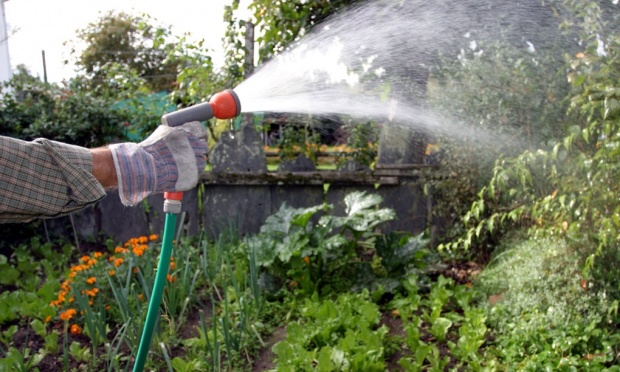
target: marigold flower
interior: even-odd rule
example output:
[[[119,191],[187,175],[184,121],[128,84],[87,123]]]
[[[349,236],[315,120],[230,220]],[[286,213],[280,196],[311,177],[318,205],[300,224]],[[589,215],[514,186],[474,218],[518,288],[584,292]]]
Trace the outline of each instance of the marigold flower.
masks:
[[[156,240],[158,239],[158,235],[156,234],[152,234],[149,236],[149,240],[152,241]]]
[[[115,249],[115,253],[126,253],[129,251],[125,248],[121,247],[116,247]]]
[[[93,257],[95,258],[99,258],[104,254],[101,252],[94,252]]]
[[[48,323],[50,321],[52,317],[51,316],[47,316],[45,319],[45,323]]]
[[[83,256],[82,255],[81,260],[83,262],[88,262],[90,260],[90,256],[85,256],[87,255]]]
[[[309,256],[305,256],[304,255],[303,260],[306,264],[309,264],[310,262],[310,258]]]
[[[147,246],[145,245],[137,245],[139,246],[134,246],[134,248],[132,250],[135,255],[139,257],[142,256]]]
[[[138,297],[140,301],[144,302],[144,298],[143,294],[139,293],[141,294],[138,294]]]
[[[109,270],[108,273],[109,276],[114,276],[115,274],[115,270]]]
[[[60,317],[61,320],[66,321],[70,320],[73,316],[77,314],[77,311],[74,309],[70,308],[61,313],[59,317]]]
[[[96,283],[96,277],[91,277],[89,278],[85,281],[89,284],[91,284],[91,285]]]
[[[176,279],[174,275],[172,275],[168,274],[166,277],[168,282],[173,283],[177,280]]]
[[[82,329],[76,324],[72,324],[70,328],[70,333],[74,335],[78,335],[82,333]]]
[[[138,272],[138,268],[136,267],[135,266],[132,270],[132,271],[134,274]]]
[[[146,243],[148,242],[148,238],[146,236],[142,236],[138,238],[138,242],[141,243]]]
[[[114,265],[115,267],[119,267],[124,261],[124,259],[122,258],[118,258],[114,260]]]
[[[169,266],[169,270],[174,270],[176,268],[176,264],[173,260],[172,262],[170,262]]]

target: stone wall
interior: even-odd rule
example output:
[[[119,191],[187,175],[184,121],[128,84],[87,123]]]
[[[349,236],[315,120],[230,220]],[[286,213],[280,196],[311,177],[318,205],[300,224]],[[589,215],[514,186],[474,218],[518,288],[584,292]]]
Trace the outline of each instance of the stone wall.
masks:
[[[344,198],[346,194],[357,190],[377,193],[383,197],[383,207],[393,208],[398,219],[381,226],[384,231],[405,231],[418,234],[429,226],[430,204],[423,192],[422,166],[417,155],[401,155],[397,152],[380,151],[379,161],[374,170],[349,163],[342,171],[317,171],[311,163],[302,157],[281,165],[279,172],[268,172],[260,138],[253,127],[243,126],[239,131],[224,133],[209,155],[212,170],[202,176],[203,192],[199,193],[198,188],[185,193],[183,201],[184,220],[183,227],[187,234],[194,235],[203,230],[212,238],[231,228],[241,234],[256,234],[267,218],[278,210],[283,203],[296,207],[308,207],[318,205],[325,201],[335,206],[334,214],[344,214]],[[80,239],[102,242],[109,237],[119,244],[133,237],[154,233],[159,234],[163,229],[163,195],[153,195],[136,207],[126,207],[122,205],[116,192],[110,192],[107,197],[96,205],[73,215],[73,224],[69,216],[46,221],[46,227],[54,234],[65,234],[73,232],[73,225]]]

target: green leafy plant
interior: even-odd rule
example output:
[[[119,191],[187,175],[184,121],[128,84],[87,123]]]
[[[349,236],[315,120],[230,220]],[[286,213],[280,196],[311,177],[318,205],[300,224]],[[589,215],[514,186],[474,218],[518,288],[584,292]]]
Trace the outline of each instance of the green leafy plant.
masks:
[[[309,295],[317,291],[327,291],[331,288],[352,286],[357,273],[372,273],[371,261],[363,262],[362,256],[375,254],[375,243],[377,235],[374,230],[379,224],[394,218],[394,212],[390,209],[380,209],[381,196],[357,192],[345,196],[345,216],[335,216],[326,213],[333,207],[325,204],[312,207],[295,209],[283,204],[278,212],[267,219],[258,236],[248,237],[244,240],[244,245],[248,251],[256,252],[257,264],[267,269],[269,273],[286,282],[291,288],[300,290]]]
[[[368,292],[360,294],[342,294],[335,301],[327,300],[321,302],[316,295],[312,300],[307,299],[301,309],[301,319],[297,322],[290,323],[287,327],[287,339],[274,345],[273,350],[278,359],[277,371],[321,370],[319,371],[348,370],[381,371],[385,370],[384,355],[384,341],[388,329],[384,326],[378,327],[380,316],[379,308],[368,300]]]

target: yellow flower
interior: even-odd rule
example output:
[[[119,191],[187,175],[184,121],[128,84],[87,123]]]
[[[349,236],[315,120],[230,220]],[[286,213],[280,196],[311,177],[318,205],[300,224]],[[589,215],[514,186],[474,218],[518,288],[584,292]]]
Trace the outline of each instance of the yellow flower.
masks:
[[[78,335],[82,333],[82,329],[76,324],[72,324],[70,328],[70,333],[74,335]]]
[[[71,308],[70,308],[60,314],[60,316],[59,316],[61,320],[66,321],[70,320],[73,316],[77,314],[76,310]]]

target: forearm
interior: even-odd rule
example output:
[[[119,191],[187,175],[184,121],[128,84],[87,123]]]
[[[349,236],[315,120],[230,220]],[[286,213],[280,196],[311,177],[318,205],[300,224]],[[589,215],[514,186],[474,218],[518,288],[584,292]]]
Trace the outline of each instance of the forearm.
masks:
[[[93,175],[105,189],[114,189],[118,187],[118,181],[111,151],[106,147],[89,150],[92,157],[92,173]]]
[[[93,156],[88,149],[42,139],[29,142],[0,136],[0,223],[15,222],[24,222],[41,217],[55,217],[68,214],[84,208],[98,201],[106,195],[104,188],[93,174]]]

